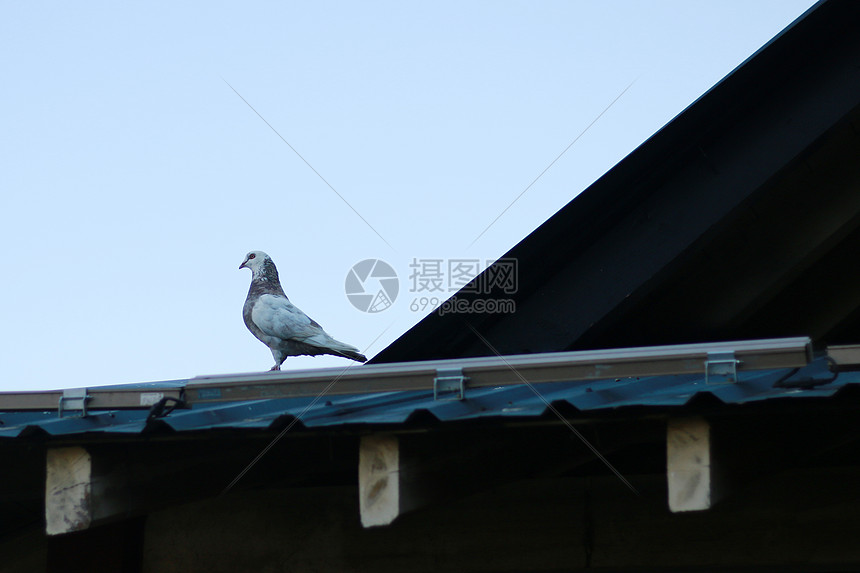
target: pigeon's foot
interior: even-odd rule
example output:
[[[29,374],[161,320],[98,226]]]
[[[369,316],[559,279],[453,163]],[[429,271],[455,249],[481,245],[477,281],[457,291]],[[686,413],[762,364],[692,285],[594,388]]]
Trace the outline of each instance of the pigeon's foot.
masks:
[[[278,371],[280,370],[280,366],[278,363],[271,368],[270,369],[269,371]]]

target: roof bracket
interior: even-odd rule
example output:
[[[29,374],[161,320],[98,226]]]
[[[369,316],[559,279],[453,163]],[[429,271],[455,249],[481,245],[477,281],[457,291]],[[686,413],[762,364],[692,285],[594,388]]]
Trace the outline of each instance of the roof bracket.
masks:
[[[465,384],[468,378],[463,375],[461,367],[451,369],[437,369],[434,381],[434,399],[438,401],[452,401],[465,399]]]
[[[741,361],[736,358],[734,351],[725,351],[721,352],[708,352],[705,362],[705,380],[706,384],[724,384],[735,383],[738,381],[737,368]]]
[[[87,417],[87,402],[92,398],[88,393],[87,388],[63,389],[63,395],[59,398],[58,411],[59,417],[64,417],[64,413],[71,411],[80,412],[80,417]]]

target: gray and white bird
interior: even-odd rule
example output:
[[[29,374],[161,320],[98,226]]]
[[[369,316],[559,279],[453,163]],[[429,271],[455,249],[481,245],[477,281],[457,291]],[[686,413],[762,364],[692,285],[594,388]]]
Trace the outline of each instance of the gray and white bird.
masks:
[[[288,299],[281,286],[277,270],[273,261],[267,254],[261,251],[253,251],[248,253],[239,268],[249,268],[253,274],[249,291],[243,307],[243,317],[245,324],[252,334],[270,348],[275,361],[271,370],[280,370],[280,366],[288,356],[307,355],[313,356],[326,354],[343,357],[362,362],[368,360],[355,347],[338,341],[325,332],[320,325],[305,314]]]

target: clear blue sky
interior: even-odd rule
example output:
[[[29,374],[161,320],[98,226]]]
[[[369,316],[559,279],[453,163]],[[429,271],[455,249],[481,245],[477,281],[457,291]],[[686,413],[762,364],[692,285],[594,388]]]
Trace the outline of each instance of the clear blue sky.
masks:
[[[374,355],[424,316],[408,308],[417,297],[408,278],[412,259],[493,259],[502,255],[811,6],[810,0],[638,1],[567,1],[529,2],[223,2],[67,3],[4,2],[0,8],[0,127],[0,247],[4,260],[0,290],[0,390],[27,390],[188,378],[196,375],[263,370],[272,365],[269,351],[246,331],[240,316],[251,273],[237,268],[248,250],[265,250],[275,259],[289,298],[336,337]],[[344,280],[352,264],[371,257],[390,262],[402,280],[398,299],[390,309],[372,315],[355,309],[344,295]],[[470,244],[632,81],[633,85],[477,242]],[[362,219],[224,83],[229,82],[367,222]],[[343,358],[288,358],[284,369],[345,365]]]

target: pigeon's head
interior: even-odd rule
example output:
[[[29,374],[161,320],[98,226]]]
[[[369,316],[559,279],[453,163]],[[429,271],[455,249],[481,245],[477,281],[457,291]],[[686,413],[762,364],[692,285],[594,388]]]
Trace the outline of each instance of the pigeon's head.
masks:
[[[250,268],[254,276],[258,276],[262,270],[267,261],[271,262],[271,258],[264,252],[260,251],[251,251],[246,256],[243,262],[239,267],[240,269],[245,268]]]

